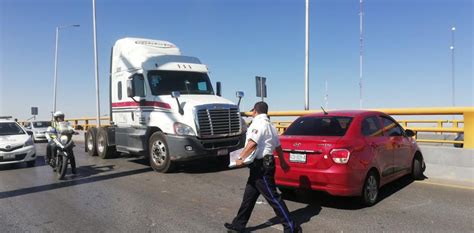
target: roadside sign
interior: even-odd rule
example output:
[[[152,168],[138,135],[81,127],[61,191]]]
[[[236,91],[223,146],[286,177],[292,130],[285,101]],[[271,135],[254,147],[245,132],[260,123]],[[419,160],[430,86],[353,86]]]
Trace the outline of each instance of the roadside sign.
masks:
[[[31,115],[35,116],[38,115],[38,107],[31,107]]]
[[[264,101],[264,98],[267,97],[266,79],[265,77],[256,76],[256,96],[258,97],[262,97],[262,101]]]

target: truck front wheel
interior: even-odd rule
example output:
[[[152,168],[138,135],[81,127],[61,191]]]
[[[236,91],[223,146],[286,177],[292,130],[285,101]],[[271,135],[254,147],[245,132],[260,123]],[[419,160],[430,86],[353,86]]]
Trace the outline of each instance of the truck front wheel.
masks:
[[[171,172],[173,167],[173,163],[170,158],[169,151],[165,136],[162,132],[156,132],[151,135],[149,142],[149,156],[150,164],[153,169],[158,172],[162,172],[164,173]]]

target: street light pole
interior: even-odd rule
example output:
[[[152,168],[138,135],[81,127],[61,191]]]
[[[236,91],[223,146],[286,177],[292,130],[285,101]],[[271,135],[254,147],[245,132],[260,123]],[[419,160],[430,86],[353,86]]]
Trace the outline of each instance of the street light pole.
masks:
[[[57,77],[58,59],[58,54],[59,36],[59,30],[62,29],[72,27],[80,27],[80,25],[69,25],[67,26],[60,26],[56,27],[56,35],[55,52],[55,56],[54,75],[54,82],[53,93],[54,91],[53,98],[53,113],[56,112],[57,86]]]
[[[452,78],[452,105],[454,108],[455,104],[455,32],[456,28],[454,26],[451,28],[452,34],[452,43],[450,47],[452,60],[451,74]]]
[[[309,0],[306,0],[306,2],[305,7],[306,5],[305,14],[305,110],[309,110]]]
[[[96,109],[97,113],[96,117],[97,127],[100,127],[101,123],[100,122],[100,111],[99,92],[99,84],[98,65],[98,59],[97,44],[96,25],[96,5],[95,0],[92,0],[93,8],[93,34],[94,54],[95,72],[96,92]]]

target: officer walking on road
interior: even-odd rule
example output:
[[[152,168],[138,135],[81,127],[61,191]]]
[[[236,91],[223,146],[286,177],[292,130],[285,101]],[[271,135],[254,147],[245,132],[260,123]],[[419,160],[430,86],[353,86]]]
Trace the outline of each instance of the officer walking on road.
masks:
[[[275,169],[275,163],[273,151],[276,150],[281,166],[285,171],[289,169],[288,164],[284,161],[283,153],[276,128],[272,125],[267,115],[268,109],[268,105],[264,102],[257,102],[254,106],[252,113],[254,119],[247,131],[247,141],[244,148],[236,162],[237,166],[244,166],[244,160],[254,152],[255,160],[249,165],[250,173],[246,186],[242,202],[236,217],[233,219],[232,223],[225,223],[224,226],[231,232],[242,232],[248,222],[259,195],[263,195],[264,197],[274,210],[284,227],[284,232],[292,233],[297,232],[302,232],[301,227],[297,226],[291,218],[287,207],[277,191],[274,179]]]

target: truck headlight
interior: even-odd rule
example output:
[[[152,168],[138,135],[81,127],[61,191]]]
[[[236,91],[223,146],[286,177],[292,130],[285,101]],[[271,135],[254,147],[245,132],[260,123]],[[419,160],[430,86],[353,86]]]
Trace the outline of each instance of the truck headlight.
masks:
[[[177,135],[195,136],[195,132],[194,131],[191,127],[187,125],[182,123],[177,122],[175,123],[174,124],[174,130]]]

